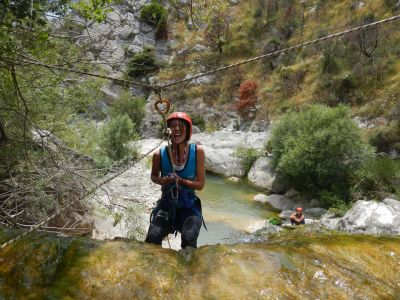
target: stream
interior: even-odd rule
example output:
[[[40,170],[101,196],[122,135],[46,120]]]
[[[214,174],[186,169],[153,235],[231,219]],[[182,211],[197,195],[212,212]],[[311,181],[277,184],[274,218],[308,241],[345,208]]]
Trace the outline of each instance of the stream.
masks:
[[[236,183],[230,182],[218,176],[211,174],[207,174],[206,185],[204,189],[197,194],[202,199],[203,213],[208,231],[203,226],[198,239],[198,246],[217,244],[231,244],[240,241],[247,233],[252,232],[262,227],[265,223],[267,219],[276,215],[268,205],[259,203],[253,200],[254,195],[258,194],[259,192],[243,182]]]

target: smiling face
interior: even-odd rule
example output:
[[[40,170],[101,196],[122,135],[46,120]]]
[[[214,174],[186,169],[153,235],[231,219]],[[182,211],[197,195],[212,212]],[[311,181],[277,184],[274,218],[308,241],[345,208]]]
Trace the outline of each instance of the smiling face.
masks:
[[[171,130],[171,142],[174,144],[180,144],[186,141],[187,132],[187,128],[185,122],[181,120],[177,119],[173,119],[168,122],[168,126]]]

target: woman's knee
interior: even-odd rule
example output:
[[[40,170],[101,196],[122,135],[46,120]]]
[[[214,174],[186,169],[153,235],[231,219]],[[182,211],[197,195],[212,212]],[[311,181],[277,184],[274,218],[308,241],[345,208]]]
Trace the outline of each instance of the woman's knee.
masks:
[[[187,246],[197,248],[197,240],[200,230],[202,222],[200,217],[196,215],[197,216],[191,216],[186,219],[183,224],[181,234],[182,243],[181,247],[183,248]]]
[[[161,227],[156,226],[152,224],[150,224],[148,232],[146,237],[145,242],[154,244],[161,245],[163,238],[163,231]]]

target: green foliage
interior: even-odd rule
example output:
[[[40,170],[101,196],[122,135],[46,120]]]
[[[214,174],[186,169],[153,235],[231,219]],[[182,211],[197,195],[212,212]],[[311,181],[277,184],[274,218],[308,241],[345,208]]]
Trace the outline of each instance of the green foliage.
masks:
[[[201,131],[204,131],[205,129],[206,123],[203,117],[199,114],[192,114],[191,117],[193,125],[198,127]]]
[[[158,69],[158,65],[155,58],[154,51],[150,48],[145,47],[142,52],[140,52],[134,55],[130,61],[128,63],[128,75],[134,77],[148,74],[149,73]]]
[[[378,200],[382,200],[383,197],[389,196],[400,192],[399,181],[400,183],[400,162],[389,158],[375,158],[369,160],[364,166],[364,167],[356,172],[353,179],[353,184],[351,190],[351,195],[354,200],[358,200],[364,198]]]
[[[315,191],[324,190],[331,191],[335,190],[345,195],[350,184],[350,180],[355,171],[360,169],[365,160],[372,155],[372,151],[362,138],[360,130],[351,118],[349,109],[343,106],[329,108],[323,105],[311,105],[299,112],[288,112],[273,129],[271,140],[273,155],[272,168],[285,178],[297,189],[301,191]]]
[[[383,126],[376,129],[374,131],[370,138],[370,143],[374,146],[376,147],[378,152],[388,152],[393,148],[394,148],[396,144],[400,143],[400,124],[395,124],[397,123],[393,122],[387,126]]]
[[[268,223],[272,224],[273,225],[280,226],[282,224],[282,220],[278,218],[273,217],[268,219]]]
[[[106,19],[106,15],[107,13],[112,11],[109,7],[113,2],[113,0],[80,0],[72,3],[71,7],[79,13],[86,19],[89,20],[93,20],[100,23],[100,22],[104,22]]]
[[[237,147],[239,148],[235,149],[234,156],[238,158],[240,163],[246,174],[248,173],[252,166],[258,158],[262,155],[261,151],[253,148]]]
[[[158,3],[154,1],[152,3],[148,4],[142,6],[140,13],[140,20],[156,28],[156,36],[160,37],[160,38],[164,37],[166,38],[167,37],[163,34],[166,30],[168,14],[167,10],[159,3]]]
[[[145,113],[144,109],[145,103],[145,99],[138,97],[133,97],[129,91],[124,91],[119,98],[114,101],[111,105],[110,112],[113,118],[119,115],[127,114],[131,120],[134,125],[137,132],[138,132],[141,123],[144,117]]]
[[[128,142],[133,140],[137,138],[137,135],[134,129],[134,125],[128,115],[119,115],[112,119],[108,124],[104,126],[101,137],[100,146],[103,152],[110,158],[114,160],[120,160],[125,158],[129,156],[133,156],[136,154],[131,151],[127,144]]]
[[[330,49],[326,49],[323,54],[323,57],[321,63],[321,69],[322,73],[327,73],[331,74],[337,72],[339,69],[339,67],[336,59],[334,55]]]

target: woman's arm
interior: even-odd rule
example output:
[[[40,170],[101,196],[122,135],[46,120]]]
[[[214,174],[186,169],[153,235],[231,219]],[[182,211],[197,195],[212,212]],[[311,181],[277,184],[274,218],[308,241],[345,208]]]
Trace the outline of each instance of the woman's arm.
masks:
[[[205,155],[204,150],[202,146],[197,145],[197,152],[196,150],[197,157],[196,162],[197,160],[196,169],[196,180],[192,181],[184,179],[179,177],[177,178],[178,182],[178,184],[183,185],[191,189],[197,190],[201,190],[204,188],[205,182]]]

